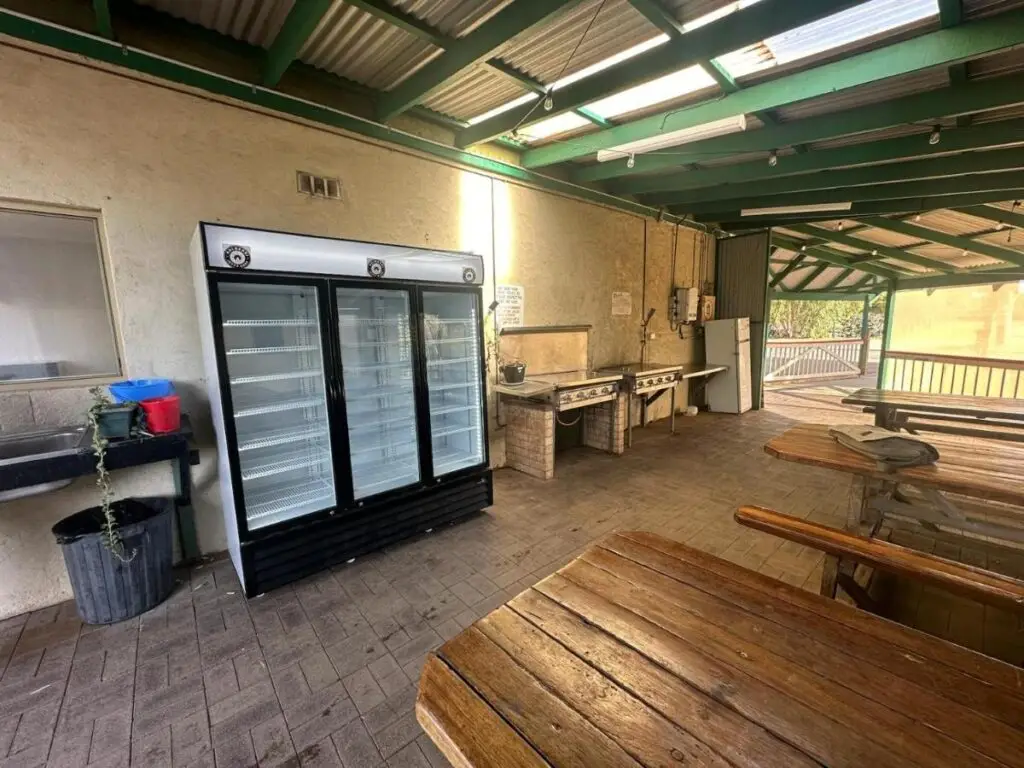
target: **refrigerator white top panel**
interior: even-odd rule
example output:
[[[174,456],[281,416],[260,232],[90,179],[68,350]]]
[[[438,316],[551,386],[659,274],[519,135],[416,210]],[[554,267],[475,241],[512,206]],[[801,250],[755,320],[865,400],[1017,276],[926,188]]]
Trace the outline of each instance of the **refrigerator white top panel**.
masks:
[[[396,245],[387,245],[314,236],[300,235],[211,224],[200,224],[204,239],[207,268],[238,271],[257,270],[461,284],[480,286],[483,282],[484,267],[482,257],[476,254],[428,250]]]

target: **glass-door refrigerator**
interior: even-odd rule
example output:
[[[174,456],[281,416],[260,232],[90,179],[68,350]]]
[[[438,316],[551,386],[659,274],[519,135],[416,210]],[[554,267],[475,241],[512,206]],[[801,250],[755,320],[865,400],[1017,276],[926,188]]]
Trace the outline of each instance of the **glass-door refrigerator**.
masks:
[[[490,506],[494,497],[488,460],[484,382],[484,347],[481,309],[482,259],[476,255],[299,235],[202,223],[193,239],[192,256],[212,417],[217,437],[219,482],[229,553],[248,597],[405,538],[459,520]]]

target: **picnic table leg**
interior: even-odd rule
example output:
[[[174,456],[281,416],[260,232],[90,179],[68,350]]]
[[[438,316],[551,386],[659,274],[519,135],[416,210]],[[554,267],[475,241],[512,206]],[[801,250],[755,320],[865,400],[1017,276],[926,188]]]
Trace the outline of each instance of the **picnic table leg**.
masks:
[[[874,490],[872,482],[861,476],[854,476],[852,480],[845,527],[850,533],[861,534],[864,524],[868,523],[870,500]],[[835,598],[840,575],[843,574],[845,580],[853,581],[856,564],[851,561],[845,562],[833,555],[825,555],[820,592],[824,596]]]
[[[897,409],[893,407],[888,407],[880,404],[875,410],[875,426],[881,427],[890,430],[897,430],[896,424],[897,418]]]

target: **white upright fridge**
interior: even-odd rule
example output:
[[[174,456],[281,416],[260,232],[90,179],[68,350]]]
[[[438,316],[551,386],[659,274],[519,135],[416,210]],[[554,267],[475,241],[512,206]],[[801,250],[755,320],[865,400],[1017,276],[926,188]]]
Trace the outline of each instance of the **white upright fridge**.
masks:
[[[229,552],[248,597],[405,538],[447,524],[489,506],[493,497],[488,461],[484,390],[485,352],[481,311],[482,259],[478,255],[308,236],[203,223],[196,232],[192,252],[211,409],[218,442],[219,475]]]
[[[752,394],[749,317],[708,321],[704,324],[705,340],[705,359],[708,366],[727,366],[727,370],[712,376],[707,383],[706,392],[709,410],[713,412],[730,413],[744,413],[752,408]]]

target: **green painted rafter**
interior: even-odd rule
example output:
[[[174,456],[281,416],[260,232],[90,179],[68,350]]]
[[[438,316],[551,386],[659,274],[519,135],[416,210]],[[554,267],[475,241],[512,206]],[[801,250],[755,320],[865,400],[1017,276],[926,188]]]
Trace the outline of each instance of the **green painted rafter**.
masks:
[[[963,20],[963,15],[962,0],[938,0],[940,15],[940,20],[942,27],[947,28],[959,25]]]
[[[881,289],[870,291],[850,291],[846,292],[834,291],[804,291],[784,290],[772,292],[772,300],[819,301],[827,301],[831,300],[842,301],[862,301],[863,296],[875,296]]]
[[[1024,148],[1011,148],[895,163],[833,170],[759,181],[755,188],[758,197],[883,184],[901,184],[911,181],[954,178],[967,181],[974,177],[968,174],[980,174],[1024,169]],[[642,195],[641,200],[652,205],[685,205],[732,199],[750,190],[745,184],[726,184],[681,192],[664,192]],[[968,191],[959,185],[950,191]],[[908,195],[899,194],[895,197],[904,197]]]
[[[166,57],[103,39],[90,34],[50,24],[0,9],[0,33],[16,39],[66,52],[235,101],[355,134],[392,146],[405,148],[442,161],[496,176],[533,185],[546,190],[644,216],[654,217],[660,215],[658,210],[596,190],[533,172],[516,165],[458,149],[373,122],[336,109],[278,91],[257,87],[234,78],[171,60]],[[702,225],[666,215],[668,221],[705,229]],[[238,42],[225,37],[224,46]]]
[[[581,0],[517,0],[505,7],[481,25],[460,39],[440,56],[418,70],[392,90],[380,94],[377,101],[377,118],[383,121],[392,118],[408,109],[440,88],[448,81],[470,66],[488,59],[495,54],[514,37],[560,12],[569,6],[578,4]]]
[[[294,4],[273,42],[267,51],[262,74],[263,85],[275,86],[296,57],[303,46],[332,5],[332,0],[307,0],[303,2]]]
[[[972,285],[984,285],[1024,280],[1024,269],[1015,272],[995,273],[976,273],[901,279],[897,282],[897,290],[914,290]]]
[[[800,268],[807,258],[805,254],[796,254],[793,259],[774,276],[770,282],[770,287],[774,287],[779,284],[791,273]]]
[[[109,0],[93,0],[93,9],[95,18],[96,28],[99,34],[106,38],[112,40],[115,38],[109,5]]]
[[[1024,144],[1024,120],[1010,120],[942,132],[941,144],[929,145],[926,133],[829,149],[808,151],[798,155],[780,156],[777,167],[771,167],[764,160],[647,176],[628,176],[609,182],[609,188],[617,193],[638,194],[705,189],[724,184],[743,184],[784,178],[801,179],[814,172],[900,160],[914,160],[961,151],[1009,145],[1013,143]]]
[[[771,241],[795,253],[804,253],[828,264],[845,268],[853,268],[888,279],[892,279],[898,277],[898,272],[886,266],[856,261],[847,255],[823,246],[810,246],[801,251],[799,241],[772,233]]]
[[[761,129],[714,138],[674,148],[671,155],[647,154],[636,155],[634,169],[628,169],[625,160],[599,163],[581,169],[572,174],[572,178],[580,183],[671,169],[678,170],[688,163],[698,163],[709,158],[775,149],[801,143],[810,143],[912,123],[928,122],[946,116],[1004,108],[1024,104],[1024,75],[1008,75],[1002,77],[956,85],[833,113],[824,114]],[[780,166],[789,161],[789,157],[780,159]]]
[[[570,110],[643,82],[761,41],[766,37],[784,32],[857,5],[861,0],[762,0],[755,4],[686,34],[684,39],[671,41],[601,72],[582,79],[557,91],[554,110],[548,113],[530,114],[531,104],[516,108],[469,127],[457,137],[457,146],[466,147],[489,140],[510,131],[521,124],[525,126]]]
[[[457,44],[457,38],[450,37],[412,14],[407,12],[385,0],[352,0],[348,5],[353,5],[388,23],[401,29],[406,32],[439,48],[448,49]],[[497,58],[492,58],[484,62],[486,66],[514,81],[526,89],[538,94],[545,94],[548,90],[543,84],[512,66]],[[578,115],[603,128],[613,127],[614,123],[582,108],[573,111]]]
[[[1015,191],[1024,187],[1024,171],[1009,171],[1004,173],[976,174],[945,179],[934,179],[821,190],[817,190],[760,196],[755,187],[750,190],[752,196],[674,206],[670,206],[671,210],[694,214],[699,216],[720,211],[730,211],[746,209],[851,202],[855,203],[880,202],[928,196],[940,202],[932,208],[950,207],[940,203],[943,196],[957,196],[964,193],[1008,190],[1003,199],[1014,196]],[[843,212],[837,212],[832,218],[843,218]]]
[[[946,263],[908,252],[902,249],[875,243],[851,236],[843,232],[839,232],[806,225],[793,225],[786,228],[792,231],[817,239],[837,244],[856,248],[865,252],[865,258],[874,251],[878,253],[879,257],[903,262],[943,272],[951,272],[955,271],[954,267]]]
[[[975,241],[967,237],[952,235],[942,232],[903,221],[886,218],[871,218],[863,220],[866,225],[940,244],[981,255],[1018,266],[1024,267],[1024,253],[1003,248],[992,244]]]
[[[831,266],[825,262],[825,264],[821,264],[812,270],[789,291],[798,293],[812,283]]]
[[[973,207],[961,208],[954,209],[959,212],[998,223],[1000,223],[1017,228],[1024,228],[1024,214],[983,205]]]
[[[846,58],[842,60],[758,84],[716,100],[649,116],[620,126],[584,136],[571,143],[552,144],[528,151],[523,157],[523,166],[535,168],[586,156],[600,150],[654,137],[737,115],[770,109],[934,67],[979,57],[1024,44],[1024,11],[1015,11],[948,29],[943,29],[885,47]]]

